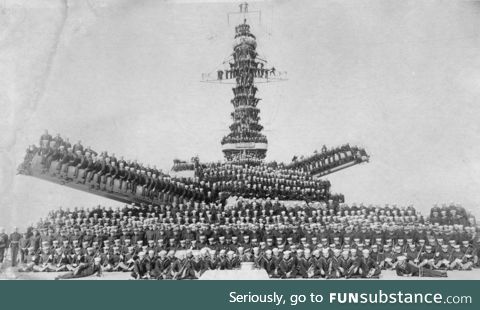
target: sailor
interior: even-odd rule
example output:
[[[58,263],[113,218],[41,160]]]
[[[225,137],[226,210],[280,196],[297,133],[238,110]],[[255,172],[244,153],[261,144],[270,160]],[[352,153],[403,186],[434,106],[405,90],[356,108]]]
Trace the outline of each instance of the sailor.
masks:
[[[328,247],[326,248],[322,248],[321,252],[321,256],[320,257],[320,252],[319,250],[313,252],[317,254],[316,256],[317,258],[315,275],[320,277],[327,278],[329,275],[329,269],[330,251]]]
[[[70,262],[70,261],[68,256],[64,253],[62,248],[56,248],[55,251],[53,259],[53,269],[50,271],[60,272],[64,271],[68,271],[67,265],[68,266]]]
[[[152,271],[151,272],[152,277],[156,278],[157,279],[167,279],[168,277],[167,273],[168,273],[170,266],[171,262],[169,258],[167,258],[167,252],[166,250],[162,250],[158,253],[158,257],[156,261],[155,260],[155,265]]]
[[[362,263],[361,267],[363,272],[362,273],[363,277],[368,278],[379,278],[381,272],[381,268],[378,265],[375,260],[370,257],[370,253],[368,249],[364,249],[362,252]]]
[[[22,235],[22,237],[19,242],[20,258],[20,262],[21,264],[25,264],[26,262],[26,257],[28,254],[28,249],[30,246],[30,241],[28,237],[28,233],[26,232],[25,231]],[[13,260],[12,258],[12,262],[13,264]]]
[[[278,274],[280,278],[296,278],[297,274],[297,268],[295,260],[292,256],[290,251],[288,250],[283,252],[283,256],[278,264]]]
[[[276,264],[272,254],[272,251],[269,249],[264,252],[265,253],[263,259],[260,260],[260,264],[261,268],[265,269],[265,270],[270,278],[274,278],[278,277],[277,269],[276,268]]]
[[[150,263],[147,257],[145,252],[142,251],[138,253],[138,257],[134,262],[134,267],[133,271],[130,275],[135,279],[149,279],[150,277]]]
[[[431,245],[425,245],[425,251],[420,255],[418,267],[422,268],[435,269],[435,254]]]
[[[472,268],[472,263],[466,260],[466,254],[464,254],[461,250],[460,245],[456,244],[455,244],[453,248],[454,248],[450,258],[450,264],[449,269],[454,270],[454,269],[461,270],[471,270]]]
[[[38,266],[40,257],[35,251],[33,247],[29,247],[25,256],[24,261],[20,263],[20,265],[18,269],[19,272],[33,272],[34,270],[34,266]]]
[[[427,269],[422,267],[420,268],[408,262],[405,256],[401,255],[402,256],[397,257],[398,262],[395,268],[397,276],[410,277],[447,277],[447,272],[442,270],[435,270]]]
[[[360,278],[365,277],[364,270],[365,269],[362,268],[363,262],[362,258],[357,255],[357,251],[354,247],[350,250],[351,256],[350,255],[351,265],[348,271],[347,269],[346,277],[349,278]]]
[[[344,274],[345,270],[342,268],[341,263],[341,250],[338,248],[334,248],[333,251],[333,255],[331,255],[327,262],[328,266],[328,271],[327,278],[340,278],[344,276]]]
[[[64,279],[79,278],[86,277],[94,275],[101,277],[102,275],[101,258],[99,257],[94,257],[96,258],[92,262],[80,265],[77,269],[66,274],[58,276],[55,278],[56,280],[60,279]]]
[[[435,255],[435,269],[439,269],[443,268],[444,269],[450,269],[451,251],[450,252],[447,244],[442,244],[441,247],[441,251],[436,252]]]
[[[11,254],[11,261],[12,267],[16,266],[18,262],[18,254],[20,246],[20,242],[22,238],[22,234],[18,233],[18,228],[14,226],[14,232],[10,235],[9,239],[9,243]]]
[[[84,149],[82,143],[81,145],[81,140],[80,140],[75,144],[74,144],[73,148],[73,152],[76,153],[77,153],[78,150],[81,153],[83,153]]]
[[[5,253],[9,246],[9,240],[8,235],[5,233],[5,229],[2,227],[0,227],[0,264],[2,264],[4,260]]]
[[[353,261],[352,261],[350,257],[350,253],[348,249],[344,249],[341,254],[341,256],[339,259],[339,263],[338,270],[340,271],[340,275],[343,277],[347,277],[348,273],[348,272],[352,266]]]

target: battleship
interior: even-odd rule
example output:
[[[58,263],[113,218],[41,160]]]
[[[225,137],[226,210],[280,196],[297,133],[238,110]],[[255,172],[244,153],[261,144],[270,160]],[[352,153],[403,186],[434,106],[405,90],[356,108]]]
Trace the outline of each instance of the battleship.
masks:
[[[343,195],[330,195],[330,183],[324,181],[323,177],[341,170],[369,161],[369,156],[364,148],[345,145],[329,149],[324,145],[321,150],[307,157],[294,157],[291,163],[268,163],[264,161],[268,148],[268,138],[262,133],[263,127],[260,123],[260,110],[258,106],[261,99],[257,97],[257,84],[286,81],[288,76],[287,72],[279,70],[269,64],[266,59],[259,57],[256,49],[257,43],[255,35],[251,32],[248,18],[257,15],[260,11],[249,11],[247,3],[241,3],[239,12],[232,12],[227,16],[239,15],[244,21],[235,26],[233,51],[217,71],[203,74],[201,81],[205,83],[233,84],[233,97],[230,101],[234,109],[231,115],[233,121],[229,128],[230,132],[221,141],[225,162],[212,168],[210,163],[201,163],[197,157],[192,158],[190,162],[175,159],[171,172],[164,174],[148,166],[143,166],[136,163],[119,163],[118,174],[123,177],[112,177],[110,173],[78,167],[69,161],[60,161],[54,152],[61,153],[59,142],[44,136],[38,149],[19,167],[19,173],[98,195],[124,203],[140,203],[158,205],[162,200],[157,193],[153,193],[147,189],[152,181],[152,177],[168,180],[169,185],[187,178],[197,193],[195,200],[204,201],[208,193],[214,193],[215,197],[208,197],[208,202],[219,199],[224,201],[233,195],[238,197],[238,193],[225,189],[213,188],[213,177],[204,174],[205,170],[246,169],[246,174],[242,175],[243,181],[261,176],[250,174],[252,167],[267,167],[266,175],[272,176],[289,174],[283,193],[279,194],[274,193],[283,190],[270,185],[260,189],[263,193],[260,197],[254,188],[244,188],[242,196],[274,199],[312,202],[343,201]],[[301,191],[321,188],[321,194],[302,193],[293,197],[286,194],[292,188]],[[78,149],[61,150],[70,154],[73,163],[78,159]],[[129,182],[125,174],[131,170],[141,182]],[[101,154],[97,158],[108,158],[107,154]],[[300,184],[311,181],[313,186]],[[89,156],[96,153],[91,149]],[[44,164],[48,156],[48,165]]]
[[[347,144],[335,148],[322,147],[308,156],[295,156],[287,163],[266,160],[269,144],[260,116],[261,99],[258,95],[260,85],[288,82],[288,73],[272,65],[257,52],[257,39],[249,21],[254,18],[262,19],[260,11],[250,11],[247,3],[241,3],[239,12],[228,13],[228,20],[234,17],[240,21],[234,25],[233,50],[215,71],[201,74],[201,82],[232,86],[233,98],[229,101],[233,107],[229,131],[220,141],[224,160],[217,162],[203,162],[196,156],[189,161],[174,159],[171,171],[166,173],[152,166],[84,147],[81,143],[71,144],[59,136],[53,137],[46,131],[41,137],[38,146],[31,146],[18,170],[20,174],[124,203],[126,207],[118,211],[104,207],[52,211],[48,220],[37,225],[49,235],[57,228],[63,233],[70,233],[74,249],[98,260],[109,273],[108,279],[143,278],[172,279],[365,278],[395,278],[401,274],[423,277],[446,277],[446,269],[457,278],[465,278],[460,273],[478,264],[478,257],[474,252],[475,220],[461,207],[453,205],[433,208],[429,217],[423,217],[414,207],[347,205],[343,194],[333,194],[326,176],[370,161],[370,156],[364,148]],[[72,253],[72,261],[64,262],[63,249],[54,239],[58,259],[57,265],[47,260],[44,264],[22,266],[24,272],[36,271],[25,278],[44,278],[38,271],[50,271],[56,274],[77,269],[73,261],[77,254]],[[352,255],[352,261],[358,260],[357,249],[365,261],[376,258],[378,262],[352,264],[347,271],[334,266],[329,256]],[[112,263],[109,258],[124,248],[128,250],[121,257],[130,255],[131,259]],[[151,272],[142,273],[139,266],[145,261],[156,262]],[[320,261],[330,261],[328,269],[324,271],[321,263],[308,267],[311,261]],[[163,269],[157,262],[166,260],[179,262]],[[399,272],[396,265],[407,260],[410,267]],[[272,251],[280,265],[270,265]],[[439,259],[430,258],[432,247],[438,252]],[[79,240],[86,242],[85,248],[80,248]],[[210,268],[197,267],[207,262]],[[34,250],[30,255],[42,256]],[[476,277],[476,273],[469,273],[469,277]],[[146,234],[139,237],[139,230]]]

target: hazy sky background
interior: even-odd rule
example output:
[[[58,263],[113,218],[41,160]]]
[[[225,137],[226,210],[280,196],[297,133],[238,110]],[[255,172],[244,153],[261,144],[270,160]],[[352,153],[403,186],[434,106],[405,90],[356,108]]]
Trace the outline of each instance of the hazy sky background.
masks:
[[[262,24],[252,23],[253,31],[259,41],[257,51],[278,69],[288,71],[289,81],[259,85],[261,120],[269,141],[267,160],[290,161],[293,155],[308,155],[325,144],[329,147],[348,143],[365,147],[371,156],[371,162],[328,176],[334,192],[343,192],[348,202],[413,204],[425,212],[435,203],[457,202],[475,210],[478,218],[480,201],[480,3],[474,1],[325,1],[251,1],[249,9],[262,11]],[[50,209],[60,206],[90,206],[100,203],[113,206],[118,203],[23,176],[13,176],[27,146],[36,142],[44,129],[67,136],[74,142],[79,139],[99,151],[105,150],[169,170],[174,158],[188,159],[195,154],[203,161],[222,160],[220,140],[229,130],[232,93],[229,86],[200,83],[201,74],[214,70],[232,51],[234,25],[227,25],[227,12],[238,11],[239,1],[176,3],[172,1],[70,1],[67,9],[62,2],[41,0],[53,6],[48,9],[28,8],[16,14],[29,21],[17,27],[16,35],[41,46],[50,39],[54,41],[47,56],[38,57],[37,46],[17,45],[15,39],[7,44],[8,54],[13,61],[12,78],[6,80],[11,88],[8,105],[9,142],[1,151],[8,165],[1,170],[2,198],[0,226],[25,225],[36,220]],[[61,29],[59,33],[42,28],[53,21],[53,16],[61,16],[52,29]],[[28,71],[43,68],[37,78]],[[30,65],[19,71],[23,62],[33,60]],[[52,61],[48,67],[40,67],[47,61]],[[3,42],[0,36],[0,57]]]

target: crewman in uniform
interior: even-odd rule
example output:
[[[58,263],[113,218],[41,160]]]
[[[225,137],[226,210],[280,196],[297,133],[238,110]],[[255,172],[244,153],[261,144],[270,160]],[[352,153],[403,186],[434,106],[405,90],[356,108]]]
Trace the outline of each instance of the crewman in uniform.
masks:
[[[376,262],[370,255],[370,253],[368,249],[364,249],[362,252],[362,263],[361,267],[363,271],[362,273],[364,278],[379,278],[381,271],[381,269]]]
[[[361,268],[363,263],[362,258],[357,255],[357,250],[355,249],[351,249],[350,251],[351,255],[350,260],[351,258],[351,265],[346,275],[347,278],[360,278],[365,276],[363,268]]]
[[[311,254],[311,250],[307,248],[307,249],[304,250],[304,256],[297,261],[298,272],[299,274],[302,278],[312,278],[314,275],[315,265],[315,261]]]
[[[418,267],[421,267],[430,269],[434,269],[435,267],[435,254],[431,245],[425,245],[425,250],[420,256]]]
[[[266,249],[263,259],[260,260],[260,267],[264,269],[267,273],[270,278],[274,278],[278,276],[278,272],[277,274],[275,259],[273,257],[272,252],[269,248],[267,251]]]
[[[95,257],[93,261],[89,263],[83,264],[78,267],[73,271],[67,273],[63,275],[58,276],[55,278],[56,280],[63,279],[81,278],[90,276],[95,275],[98,277],[102,277],[102,273],[101,258],[99,257]]]
[[[328,275],[328,262],[330,258],[330,250],[327,248],[323,248],[321,251],[317,250],[314,251],[314,255],[316,259],[315,277],[319,277],[326,278]]]
[[[38,266],[40,258],[40,254],[39,256],[35,251],[33,247],[29,247],[27,252],[24,258],[24,261],[21,262],[19,268],[18,267],[18,272],[33,272],[34,270],[34,266]]]
[[[157,279],[167,279],[168,277],[167,273],[168,273],[170,266],[171,262],[169,258],[167,258],[167,252],[166,250],[162,250],[158,253],[158,257],[156,261],[155,266],[151,273]]]
[[[3,263],[6,250],[8,249],[9,243],[8,235],[5,233],[5,229],[2,227],[0,227],[0,264],[2,264]]]
[[[20,242],[22,238],[22,234],[18,233],[18,228],[14,226],[14,232],[10,235],[9,242],[11,254],[11,261],[12,267],[16,266],[18,262],[18,254],[20,246]]]
[[[434,264],[435,269],[440,269],[442,268],[447,269],[450,267],[450,263],[451,253],[448,248],[448,244],[442,244],[441,246],[441,250],[435,253],[435,266]]]
[[[327,278],[341,278],[343,275],[344,269],[342,273],[342,270],[340,257],[341,259],[341,250],[337,248],[333,248],[333,256],[332,254],[327,262],[328,264],[328,273]]]
[[[350,269],[352,265],[352,260],[350,259],[350,255],[349,250],[344,249],[341,254],[341,256],[339,260],[339,266],[338,268],[340,272],[342,277],[347,277],[347,274]]]
[[[138,253],[138,258],[135,260],[134,265],[134,269],[131,275],[134,279],[149,279],[150,277],[150,264],[145,252],[142,251]]]
[[[291,251],[287,250],[288,251],[284,251],[283,256],[278,264],[278,273],[280,278],[296,278],[297,274],[297,271],[295,259],[291,256]]]
[[[405,256],[401,255],[397,257],[397,263],[395,268],[397,276],[410,277],[447,277],[447,272],[443,270],[433,270],[425,268],[420,268],[408,262]]]
[[[450,261],[450,265],[449,269],[454,270],[454,269],[461,270],[471,270],[472,268],[472,263],[466,261],[465,258],[465,254],[461,251],[460,246],[461,245],[456,244],[451,255]]]

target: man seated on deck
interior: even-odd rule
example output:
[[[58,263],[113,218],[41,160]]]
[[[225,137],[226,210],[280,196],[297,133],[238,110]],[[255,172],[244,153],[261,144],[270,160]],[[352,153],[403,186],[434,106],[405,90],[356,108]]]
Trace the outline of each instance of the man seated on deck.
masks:
[[[459,270],[471,270],[472,268],[473,262],[469,260],[468,259],[467,257],[468,253],[463,253],[460,248],[460,245],[457,244],[453,246],[453,252],[451,253],[450,264],[449,269],[454,270],[454,269]]]
[[[131,274],[131,276],[135,279],[149,279],[150,277],[150,262],[148,258],[146,257],[146,253],[142,251],[138,253],[138,257],[137,258],[134,262],[134,268]]]
[[[416,266],[411,263],[407,262],[406,257],[402,255],[402,256],[397,257],[397,263],[395,268],[397,276],[408,277],[447,277],[447,272],[443,270],[433,270],[426,268],[420,267],[420,268]]]
[[[102,275],[101,258],[96,256],[93,262],[87,263],[82,264],[79,266],[74,270],[62,275],[56,277],[55,280],[64,279],[69,279],[86,277],[90,276],[95,275],[100,278]]]
[[[362,251],[362,261],[361,265],[362,273],[364,278],[379,278],[381,271],[381,269],[376,262],[371,256],[370,258],[370,252],[367,248]]]
[[[54,253],[53,256],[53,268],[51,271],[59,272],[64,271],[68,271],[68,266],[70,262],[69,257],[64,253],[63,248],[56,248]]]
[[[341,256],[341,249],[337,248],[333,248],[333,254],[329,259],[327,263],[328,263],[328,273],[327,278],[331,278],[335,279],[337,278],[341,278],[345,276],[345,269],[341,266],[342,261]]]
[[[284,279],[287,278],[296,278],[297,274],[297,268],[295,258],[291,255],[291,251],[288,250],[283,252],[283,256],[280,260],[277,267],[278,271],[279,277]]]
[[[435,269],[435,254],[431,245],[426,245],[425,248],[425,252],[424,252],[420,255],[418,267],[420,268]]]
[[[441,250],[435,253],[435,269],[448,269],[450,266],[450,260],[451,254],[448,249],[448,245],[446,244],[442,244],[441,246]]]
[[[29,247],[26,255],[24,261],[20,262],[20,265],[18,269],[18,272],[33,272],[34,270],[34,266],[38,266],[40,261],[40,255],[38,255],[35,251],[34,247]]]

